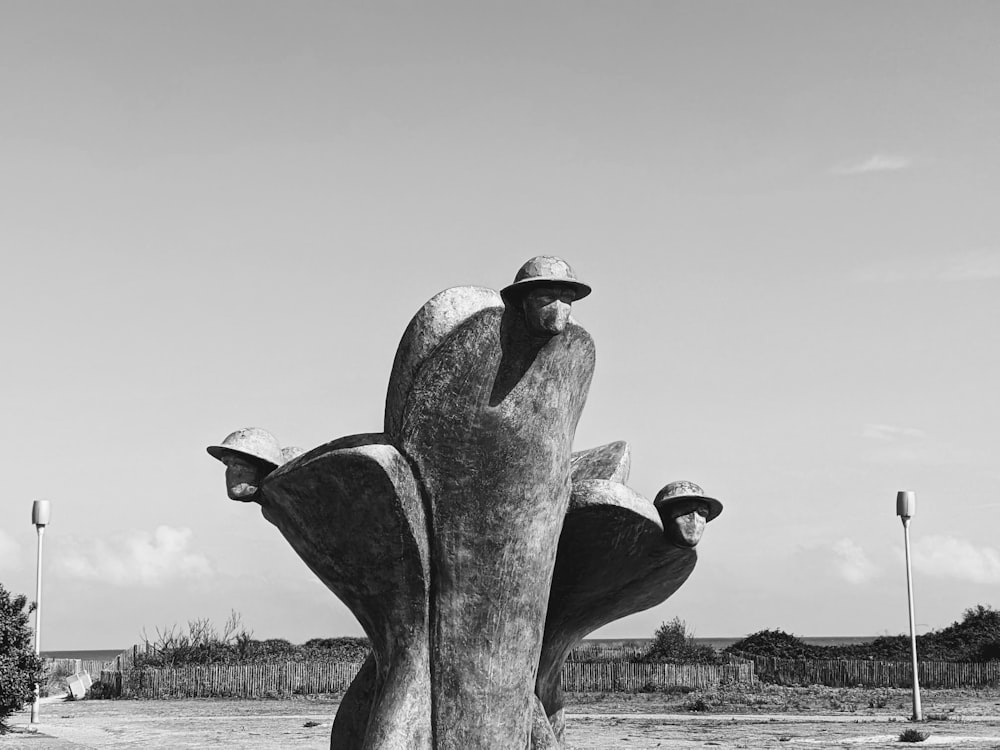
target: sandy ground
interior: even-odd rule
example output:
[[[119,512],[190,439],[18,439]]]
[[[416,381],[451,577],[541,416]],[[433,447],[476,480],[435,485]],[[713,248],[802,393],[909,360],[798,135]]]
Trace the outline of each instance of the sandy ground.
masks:
[[[659,694],[599,696],[575,696],[568,705],[567,740],[574,750],[629,748],[735,748],[900,747],[899,734],[912,727],[930,736],[922,745],[1000,750],[1000,691],[928,691],[923,694],[924,723],[909,722],[910,695],[903,691],[768,688],[751,691],[697,693],[670,696]],[[278,748],[326,750],[337,700],[244,701],[228,700],[136,701],[66,701],[50,699],[42,705],[39,732],[29,733],[27,711],[12,717],[13,732],[0,737],[0,749],[73,750],[80,748],[133,748],[147,750],[206,748],[260,750]]]

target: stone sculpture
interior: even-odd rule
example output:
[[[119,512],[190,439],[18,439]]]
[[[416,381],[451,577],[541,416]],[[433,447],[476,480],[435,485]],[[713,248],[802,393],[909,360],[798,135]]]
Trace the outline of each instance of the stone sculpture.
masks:
[[[682,585],[695,566],[697,540],[723,507],[690,481],[668,484],[652,503],[626,486],[630,461],[628,445],[621,441],[573,454],[572,442],[593,373],[595,350],[590,336],[571,316],[572,305],[592,291],[562,259],[542,255],[528,261],[501,293],[478,287],[454,287],[435,296],[414,316],[399,343],[388,386],[383,432],[343,437],[306,452],[284,449],[267,431],[246,427],[207,450],[225,464],[229,498],[256,502],[308,566],[353,611],[372,643],[372,653],[345,695],[333,725],[330,747],[362,750],[560,748],[565,744],[560,672],[566,657],[579,640],[603,624],[662,602]]]

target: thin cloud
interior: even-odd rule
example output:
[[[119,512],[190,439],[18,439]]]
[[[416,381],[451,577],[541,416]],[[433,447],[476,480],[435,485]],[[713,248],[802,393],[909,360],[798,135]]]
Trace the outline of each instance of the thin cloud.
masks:
[[[987,546],[978,547],[968,541],[949,536],[929,535],[915,539],[911,549],[913,568],[918,572],[929,577],[967,581],[979,584],[1000,584],[1000,550]]]
[[[57,562],[57,569],[67,577],[88,580],[97,580],[117,586],[159,586],[171,580],[202,578],[212,574],[211,567],[206,556],[189,550],[192,534],[191,529],[158,526],[153,533],[136,531],[107,543],[102,540],[88,543],[86,551],[63,555]]]
[[[15,570],[20,568],[21,558],[21,549],[19,544],[11,537],[0,529],[0,570]]]
[[[868,582],[881,574],[880,568],[872,562],[864,550],[851,539],[845,538],[835,543],[832,548],[834,556],[834,566],[839,576],[851,584],[860,585]]]
[[[864,426],[861,433],[862,440],[861,449],[864,460],[878,464],[938,466],[967,464],[973,458],[965,451],[959,451],[953,446],[933,437],[922,430],[914,427],[869,423]]]
[[[988,251],[984,249],[968,253],[945,267],[940,274],[940,278],[945,281],[976,281],[1000,278],[1000,250],[993,249]]]
[[[889,260],[869,264],[859,270],[856,275],[858,280],[865,283],[894,283],[920,281],[936,281],[956,283],[963,282],[981,282],[1000,278],[1000,248],[985,248],[966,252],[948,257],[932,258],[913,258]]]
[[[922,439],[926,437],[926,433],[920,429],[908,427],[901,427],[884,424],[870,424],[865,425],[862,433],[863,437],[874,440],[883,441],[896,441],[902,439]]]
[[[897,155],[875,154],[860,162],[839,165],[832,168],[830,173],[840,176],[848,176],[889,171],[898,171],[908,168],[912,163],[910,158]]]

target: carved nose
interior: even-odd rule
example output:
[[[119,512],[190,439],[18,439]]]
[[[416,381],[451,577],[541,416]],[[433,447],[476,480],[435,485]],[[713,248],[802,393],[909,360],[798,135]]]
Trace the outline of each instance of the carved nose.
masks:
[[[228,494],[231,500],[248,501],[253,500],[258,488],[256,486],[246,483],[237,483],[229,485],[228,490]]]
[[[673,519],[675,526],[675,541],[685,546],[694,547],[698,544],[704,531],[707,522],[705,517],[697,511],[693,511],[685,515],[679,516]]]
[[[227,466],[226,475],[227,492],[230,499],[247,502],[254,499],[257,489],[258,479],[255,472],[249,470],[244,466]]]
[[[551,314],[551,326],[554,331],[561,334],[568,324],[571,311],[571,304],[559,300],[552,303]]]

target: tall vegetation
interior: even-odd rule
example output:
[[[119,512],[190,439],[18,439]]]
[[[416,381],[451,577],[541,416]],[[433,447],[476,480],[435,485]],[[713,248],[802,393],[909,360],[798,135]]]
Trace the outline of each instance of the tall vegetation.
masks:
[[[719,662],[719,656],[713,647],[696,643],[693,632],[689,631],[685,622],[680,617],[676,617],[668,623],[662,623],[655,632],[651,644],[643,656],[642,661],[655,662],[690,663],[715,663]]]
[[[207,617],[189,621],[186,630],[175,625],[156,629],[154,637],[150,638],[144,631],[142,638],[147,647],[136,655],[135,667],[164,667],[213,664],[241,664],[295,661],[362,661],[371,649],[366,638],[314,638],[300,645],[278,638],[259,640],[253,638],[253,632],[245,626],[239,613],[233,611],[220,630]]]
[[[34,653],[31,643],[32,633],[28,624],[29,613],[34,610],[35,604],[28,605],[25,595],[12,596],[0,583],[0,735],[7,731],[6,719],[32,701],[34,685],[42,680],[43,663]]]
[[[143,637],[149,648],[137,655],[136,666],[160,667],[199,664],[240,664],[285,661],[363,661],[371,650],[366,638],[315,638],[297,646],[284,639],[254,639],[252,631],[245,627],[239,614],[234,611],[220,630],[207,619],[190,620],[186,630],[173,626],[157,630],[154,638]],[[676,617],[658,627],[650,643],[641,656],[619,655],[614,658],[638,661],[711,664],[729,661],[730,656],[764,656],[795,659],[876,659],[888,661],[905,661],[909,659],[909,636],[883,636],[862,644],[837,646],[812,645],[779,629],[759,631],[728,647],[720,654],[708,645],[699,644],[683,620]],[[922,660],[972,662],[1000,660],[1000,612],[987,605],[980,604],[966,610],[960,620],[945,628],[918,637],[918,653]],[[605,660],[611,657],[597,655],[583,646],[576,660]]]
[[[795,636],[780,630],[763,630],[755,633],[728,647],[725,651],[732,654],[799,659],[876,659],[888,661],[904,661],[910,658],[910,639],[908,635],[882,636],[863,644],[832,646],[809,645]],[[962,619],[942,629],[917,636],[918,655],[921,660],[953,662],[983,662],[1000,660],[1000,612],[988,605],[979,604],[964,611]]]

